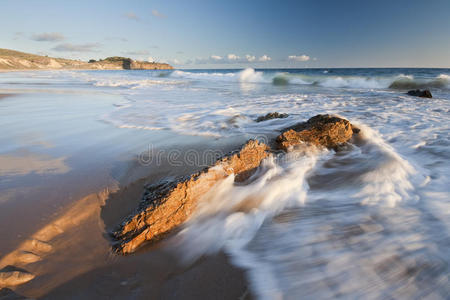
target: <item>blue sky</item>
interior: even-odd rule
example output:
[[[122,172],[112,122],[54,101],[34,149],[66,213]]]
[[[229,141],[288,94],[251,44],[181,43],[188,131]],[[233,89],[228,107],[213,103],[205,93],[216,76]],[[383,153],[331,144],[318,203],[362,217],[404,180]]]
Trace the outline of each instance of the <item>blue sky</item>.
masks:
[[[53,56],[87,60],[116,55],[167,62],[179,67],[194,68],[281,67],[450,67],[450,0],[386,0],[368,1],[361,0],[255,1],[172,0],[158,1],[123,1],[103,0],[99,1],[23,0],[0,0],[0,47]]]

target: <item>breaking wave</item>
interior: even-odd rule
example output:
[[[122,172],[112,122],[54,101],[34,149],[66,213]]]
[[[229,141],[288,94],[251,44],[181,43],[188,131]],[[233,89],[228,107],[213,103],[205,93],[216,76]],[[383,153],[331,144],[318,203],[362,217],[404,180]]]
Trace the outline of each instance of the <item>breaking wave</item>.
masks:
[[[411,216],[408,206],[398,204],[414,197],[414,185],[410,180],[416,171],[409,162],[401,157],[375,130],[360,124],[361,137],[348,149],[338,153],[306,146],[288,154],[268,157],[246,182],[236,184],[232,175],[218,183],[202,197],[193,216],[170,243],[174,243],[171,248],[182,253],[181,258],[185,263],[191,263],[203,255],[215,253],[222,249],[230,255],[233,263],[247,270],[253,292],[261,299],[282,298],[293,290],[297,296],[307,292],[295,289],[295,284],[306,267],[319,284],[324,278],[333,277],[335,273],[331,270],[321,268],[319,262],[333,254],[344,252],[358,264],[366,265],[370,276],[372,268],[378,268],[377,262],[367,263],[354,248],[358,245],[348,244],[356,238],[368,243],[386,226],[383,216],[366,218],[367,211],[389,213],[391,208],[401,212],[408,211],[407,219]],[[384,259],[385,249],[375,243],[371,248],[378,260]],[[416,233],[412,230],[410,236],[396,236],[396,242],[403,243]],[[347,269],[352,272],[361,272],[356,268],[349,267],[344,261],[340,269]],[[310,264],[302,259],[305,253],[299,254],[300,250],[309,255]],[[399,223],[402,228],[409,226],[410,218],[404,224],[401,219]],[[310,284],[310,278],[305,278],[303,283]],[[389,237],[382,241],[388,244]],[[346,283],[338,280],[339,286]],[[355,274],[354,280],[359,280]]]
[[[271,79],[265,76],[263,72],[256,71],[252,68],[247,68],[238,72],[228,72],[224,73],[220,72],[192,72],[177,70],[172,72],[170,76],[174,78],[183,78],[197,80],[225,81],[232,82],[265,83],[270,83]]]
[[[286,73],[281,73],[275,75],[272,79],[272,84],[277,85],[299,84],[306,85],[313,85],[332,88],[356,88],[379,89],[408,89],[431,88],[438,88],[443,89],[450,88],[450,75],[442,74],[433,79],[419,79],[409,75],[403,75],[403,74],[393,77],[375,77],[353,76],[315,76],[301,75]]]
[[[397,79],[392,82],[389,86],[389,88],[394,89],[409,89],[432,88],[438,88],[442,89],[450,87],[450,75],[442,74],[431,80],[423,80],[415,79],[411,76],[406,76]]]
[[[314,166],[319,156],[328,152],[321,153],[316,148],[310,148],[302,153],[291,153],[283,157],[271,156],[265,160],[255,173],[246,181],[247,185],[237,185],[234,181],[234,175],[230,175],[205,194],[199,203],[193,216],[184,227],[175,241],[183,246],[183,259],[187,262],[197,259],[201,255],[215,252],[223,248],[238,249],[250,242],[266,219],[286,208],[299,206],[305,202],[308,186],[306,179],[308,173]]]

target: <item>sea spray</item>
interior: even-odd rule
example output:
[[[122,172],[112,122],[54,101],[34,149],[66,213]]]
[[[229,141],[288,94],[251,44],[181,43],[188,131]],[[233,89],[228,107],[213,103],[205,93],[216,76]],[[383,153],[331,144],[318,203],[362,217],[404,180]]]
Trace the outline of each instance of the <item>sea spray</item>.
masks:
[[[297,207],[303,204],[306,198],[308,187],[306,180],[307,174],[314,166],[319,156],[326,155],[326,150],[321,151],[314,147],[308,147],[302,151],[298,151],[282,155],[277,157],[271,156],[265,160],[255,173],[244,184],[235,184],[233,174],[220,182],[201,198],[194,214],[176,238],[174,242],[182,246],[182,261],[190,262],[202,255],[213,253],[225,247],[230,250],[243,248],[252,239],[265,220],[288,207]]]
[[[379,133],[367,126],[358,124],[361,128],[361,135],[364,143],[360,144],[361,151],[366,158],[367,163],[377,166],[372,170],[368,169],[362,177],[363,186],[360,191],[355,194],[354,197],[362,199],[362,204],[384,204],[393,207],[398,203],[402,201],[413,199],[417,200],[417,198],[412,196],[411,192],[414,188],[410,180],[412,176],[416,174],[416,170],[408,161],[404,159],[389,145],[383,140]]]

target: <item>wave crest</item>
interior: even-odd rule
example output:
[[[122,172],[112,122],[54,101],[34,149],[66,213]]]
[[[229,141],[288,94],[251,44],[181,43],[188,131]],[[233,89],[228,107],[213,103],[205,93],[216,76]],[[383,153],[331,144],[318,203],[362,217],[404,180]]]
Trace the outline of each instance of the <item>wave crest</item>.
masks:
[[[442,89],[450,87],[450,75],[442,74],[431,80],[422,80],[416,79],[411,76],[405,76],[395,79],[389,86],[390,89],[413,89],[434,88],[438,88]]]
[[[417,79],[410,75],[405,75],[401,74],[394,77],[376,77],[354,76],[332,76],[324,75],[316,76],[297,74],[281,73],[283,74],[277,74],[272,77],[272,85],[282,86],[292,84],[308,85],[335,88],[388,89],[397,89],[404,90],[409,89],[438,88],[443,89],[450,88],[450,75],[442,74],[432,79]]]

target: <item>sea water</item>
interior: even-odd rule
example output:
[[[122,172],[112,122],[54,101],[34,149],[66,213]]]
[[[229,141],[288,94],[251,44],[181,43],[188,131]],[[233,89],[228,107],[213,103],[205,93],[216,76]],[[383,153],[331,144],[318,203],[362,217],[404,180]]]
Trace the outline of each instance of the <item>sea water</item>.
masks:
[[[448,299],[450,292],[449,272],[450,252],[450,69],[281,69],[257,70],[249,68],[242,70],[105,71],[53,71],[0,73],[0,91],[38,93],[98,93],[110,99],[107,105],[96,96],[78,103],[74,112],[81,117],[85,113],[91,128],[102,128],[103,135],[98,137],[108,144],[108,132],[126,131],[123,141],[152,141],[163,132],[173,134],[172,138],[155,139],[160,143],[178,144],[185,138],[202,137],[212,143],[232,137],[263,139],[275,135],[281,129],[322,113],[336,114],[349,120],[361,129],[360,137],[344,151],[323,150],[306,147],[287,154],[269,157],[245,185],[235,185],[233,175],[219,183],[201,199],[197,211],[174,240],[182,260],[192,261],[202,255],[222,250],[229,254],[232,262],[246,271],[253,294],[262,299],[283,298],[287,299],[362,298]],[[1,133],[0,156],[15,150],[10,142],[18,132],[29,130],[24,114],[30,105],[10,98],[7,105],[0,102],[2,126],[16,130]],[[432,100],[405,95],[409,89],[430,88],[433,95]],[[287,118],[255,123],[257,117],[274,111],[290,114]],[[54,172],[63,172],[65,159],[55,162]],[[12,180],[11,169],[0,167],[1,175]],[[75,143],[62,135],[60,145]],[[42,110],[44,114],[52,104],[51,96]],[[37,127],[48,127],[53,125],[35,122]]]

